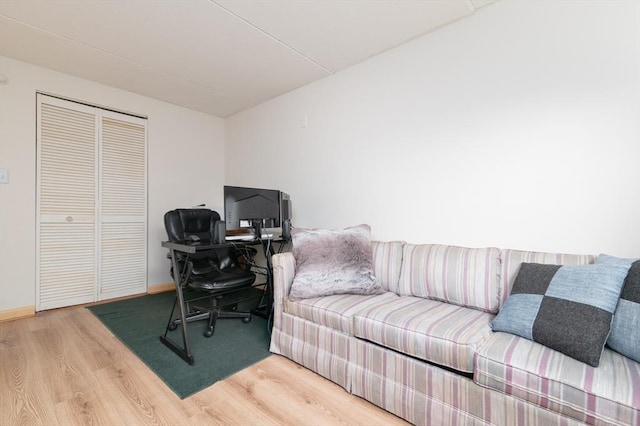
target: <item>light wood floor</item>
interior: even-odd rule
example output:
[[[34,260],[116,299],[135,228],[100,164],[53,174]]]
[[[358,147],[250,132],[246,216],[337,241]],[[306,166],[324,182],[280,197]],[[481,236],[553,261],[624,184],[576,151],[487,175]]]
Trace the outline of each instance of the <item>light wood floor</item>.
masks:
[[[274,355],[184,400],[179,398],[85,308],[75,307],[43,313],[31,318],[0,323],[0,425],[135,425],[142,424],[175,425],[346,425],[405,425],[402,420],[345,391],[340,387],[282,357]]]

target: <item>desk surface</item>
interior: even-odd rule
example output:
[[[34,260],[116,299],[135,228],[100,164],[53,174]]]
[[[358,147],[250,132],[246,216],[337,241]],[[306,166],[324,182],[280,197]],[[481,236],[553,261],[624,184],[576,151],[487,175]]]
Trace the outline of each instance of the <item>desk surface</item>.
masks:
[[[228,241],[224,243],[213,243],[209,240],[191,241],[182,241],[178,242],[164,241],[161,243],[163,247],[176,250],[185,253],[196,253],[197,251],[208,250],[217,248],[232,247],[236,247],[240,245],[256,245],[268,240],[254,239],[256,240],[242,241]],[[286,240],[278,239],[270,239],[271,242],[282,243],[286,243]]]
[[[164,241],[160,244],[164,247],[187,253],[194,253],[198,251],[227,247],[235,247],[239,245],[255,245],[259,244],[263,241],[267,241],[267,239],[256,239],[252,240],[229,241],[222,243],[214,243],[209,240],[190,241],[180,241],[178,242]],[[269,239],[271,242],[282,243],[288,242],[286,240],[278,239]]]
[[[223,243],[213,243],[209,240],[201,240],[199,241],[182,241],[178,242],[164,241],[162,242],[162,246],[167,248],[172,249],[183,252],[190,253],[194,253],[198,251],[205,250],[213,249],[215,248],[232,247],[235,245],[229,242]]]

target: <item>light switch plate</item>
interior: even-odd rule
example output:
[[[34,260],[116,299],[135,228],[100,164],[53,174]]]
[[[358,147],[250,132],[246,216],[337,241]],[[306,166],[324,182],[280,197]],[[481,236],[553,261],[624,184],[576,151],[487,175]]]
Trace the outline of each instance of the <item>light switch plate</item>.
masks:
[[[4,168],[0,168],[0,184],[8,184],[9,182],[9,176],[8,169]]]

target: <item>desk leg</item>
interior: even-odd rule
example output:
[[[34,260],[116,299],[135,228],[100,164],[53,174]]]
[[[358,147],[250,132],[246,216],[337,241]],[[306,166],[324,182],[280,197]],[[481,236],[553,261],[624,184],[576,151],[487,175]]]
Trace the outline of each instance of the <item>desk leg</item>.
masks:
[[[187,326],[185,309],[184,298],[181,281],[180,271],[175,254],[175,250],[171,248],[170,251],[173,269],[174,280],[176,287],[176,291],[177,303],[179,308],[180,324],[182,332],[183,346],[181,347],[168,337],[167,338],[168,327],[165,331],[165,335],[160,336],[160,341],[191,365],[193,365],[195,360],[191,352],[187,331]]]
[[[264,295],[260,299],[257,306],[250,312],[253,314],[262,318],[269,320],[273,304],[273,273],[272,260],[271,258],[275,253],[272,242],[267,240],[262,240],[262,245],[266,263],[267,274],[266,291]]]

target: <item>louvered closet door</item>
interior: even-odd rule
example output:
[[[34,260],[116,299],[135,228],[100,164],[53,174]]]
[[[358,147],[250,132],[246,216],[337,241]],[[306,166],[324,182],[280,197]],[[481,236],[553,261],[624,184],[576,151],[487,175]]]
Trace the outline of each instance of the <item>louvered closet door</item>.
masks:
[[[146,288],[146,120],[45,96],[38,94],[38,176],[37,289],[36,310],[42,310],[145,292]]]
[[[100,288],[98,296],[100,300],[137,293],[146,292],[146,129],[145,120],[103,111],[101,119],[102,139],[101,148],[100,234]]]
[[[97,160],[96,141],[99,134],[94,109],[52,98],[46,98],[39,102],[38,145],[38,198],[39,222],[37,228],[37,310],[41,310],[95,301],[96,297],[96,228]]]

